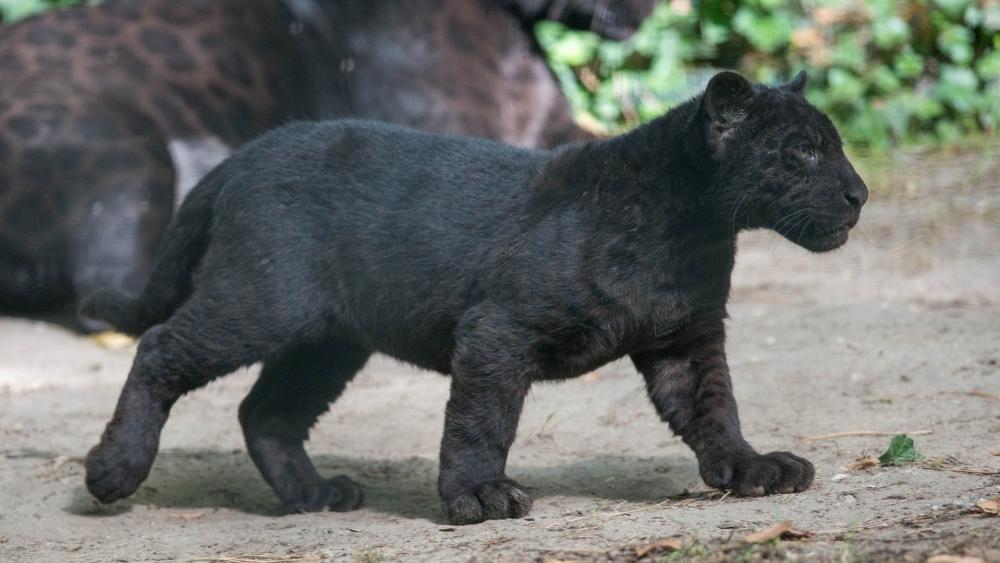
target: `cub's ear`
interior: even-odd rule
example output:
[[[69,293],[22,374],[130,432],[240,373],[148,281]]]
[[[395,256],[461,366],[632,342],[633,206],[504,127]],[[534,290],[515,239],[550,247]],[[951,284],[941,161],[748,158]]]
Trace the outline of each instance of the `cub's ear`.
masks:
[[[707,113],[713,122],[721,124],[730,124],[741,119],[747,104],[751,98],[753,92],[751,83],[743,77],[735,72],[726,71],[715,75],[708,83],[703,99],[703,105]]]
[[[803,95],[804,93],[807,81],[807,73],[803,70],[798,73],[791,81],[781,86],[781,88],[792,92],[799,95]]]
[[[747,108],[753,96],[753,89],[751,83],[737,73],[726,71],[713,76],[706,88],[702,103],[709,120],[706,133],[709,149],[714,160],[719,161],[723,159],[727,148],[739,125],[746,115]]]

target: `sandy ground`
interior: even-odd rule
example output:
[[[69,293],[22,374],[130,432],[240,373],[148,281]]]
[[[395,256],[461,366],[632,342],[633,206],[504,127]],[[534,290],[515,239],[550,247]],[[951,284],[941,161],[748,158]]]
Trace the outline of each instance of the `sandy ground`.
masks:
[[[671,557],[686,559],[915,560],[946,552],[1000,561],[1000,519],[975,513],[974,502],[1000,495],[1000,174],[997,147],[976,154],[912,155],[871,167],[867,175],[875,192],[850,245],[829,255],[814,256],[767,232],[743,236],[731,308],[729,356],[747,437],[761,450],[788,449],[810,458],[818,468],[815,486],[800,494],[741,500],[709,490],[699,481],[694,455],[657,420],[631,365],[619,362],[574,382],[536,387],[529,398],[510,464],[510,475],[532,488],[537,501],[529,518],[456,528],[443,522],[435,490],[436,459],[448,381],[383,358],[375,358],[313,432],[310,449],[324,474],[350,474],[366,488],[367,504],[358,512],[276,516],[276,501],[246,455],[236,419],[236,406],[252,382],[255,368],[236,374],[181,400],[164,432],[161,453],[148,481],[132,498],[107,507],[98,506],[85,492],[81,460],[110,415],[135,347],[108,349],[50,324],[0,318],[0,561],[238,561],[250,552],[285,557],[273,561],[452,561],[633,560],[636,545],[667,537],[681,537],[685,548]],[[913,432],[926,462],[902,467],[846,471],[841,467],[864,455],[879,455],[890,441],[888,436],[853,436],[815,440],[816,435],[861,430]],[[813,536],[748,547],[741,537],[786,519]]]

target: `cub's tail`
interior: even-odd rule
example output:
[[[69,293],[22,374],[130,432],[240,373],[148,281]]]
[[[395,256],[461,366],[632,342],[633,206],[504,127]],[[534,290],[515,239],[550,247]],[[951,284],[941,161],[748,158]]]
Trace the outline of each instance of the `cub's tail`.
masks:
[[[115,289],[106,288],[98,290],[85,298],[80,304],[79,313],[82,317],[106,322],[119,331],[137,337],[149,328],[164,321],[179,307],[192,291],[192,274],[209,245],[212,211],[216,196],[226,177],[224,164],[215,168],[189,193],[168,227],[158,250],[149,280],[139,296],[133,297]]]

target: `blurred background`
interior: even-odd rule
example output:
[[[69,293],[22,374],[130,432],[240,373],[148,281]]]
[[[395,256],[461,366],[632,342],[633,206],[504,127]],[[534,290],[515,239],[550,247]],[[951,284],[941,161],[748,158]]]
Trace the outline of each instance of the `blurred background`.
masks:
[[[537,25],[536,35],[573,106],[578,120],[593,130],[608,133],[621,131],[658,115],[693,94],[717,68],[735,69],[761,82],[784,80],[802,68],[810,72],[808,99],[832,116],[849,147],[856,153],[906,146],[933,146],[978,143],[985,136],[994,135],[1000,122],[1000,0],[746,0],[664,0],[633,37],[623,42],[607,41],[592,33],[572,30],[550,20]],[[86,2],[79,0],[0,0],[0,17],[8,23],[49,9]]]
[[[689,95],[716,68],[734,68],[764,83],[782,80],[805,68],[810,74],[808,99],[833,117],[848,145],[856,149],[886,149],[894,146],[964,142],[995,133],[1000,117],[1000,0],[877,0],[873,1],[787,0],[675,0],[662,3],[634,37],[623,43],[601,41],[593,34],[571,31],[547,22],[537,29],[538,36],[578,114],[606,131],[621,129],[653,117]]]

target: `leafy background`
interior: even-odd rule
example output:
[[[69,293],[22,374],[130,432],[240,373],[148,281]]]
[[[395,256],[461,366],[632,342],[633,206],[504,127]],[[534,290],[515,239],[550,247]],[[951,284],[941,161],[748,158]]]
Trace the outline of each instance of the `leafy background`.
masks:
[[[13,21],[48,10],[53,8],[78,4],[89,3],[85,0],[0,0],[0,20],[8,22]]]
[[[733,68],[759,81],[773,82],[788,78],[803,68],[810,73],[808,99],[831,115],[851,148],[879,150],[907,144],[953,144],[995,135],[1000,121],[1000,0],[877,0],[864,2],[849,0],[664,0],[631,40],[619,43],[602,40],[593,33],[572,30],[548,21],[536,27],[537,38],[549,54],[550,62],[582,123],[605,132],[616,132],[655,117],[698,90],[716,68]],[[9,22],[54,7],[78,3],[83,0],[0,0],[0,17]]]
[[[1000,118],[1000,0],[878,0],[865,2],[820,0],[702,0],[664,0],[632,39],[622,43],[603,41],[592,33],[572,31],[548,21],[538,26],[537,35],[580,118],[611,132],[650,119],[697,90],[716,68],[733,68],[759,81],[771,82],[785,79],[804,69],[810,73],[808,99],[833,117],[846,141],[856,148],[884,149],[902,144],[953,143],[996,133]]]

